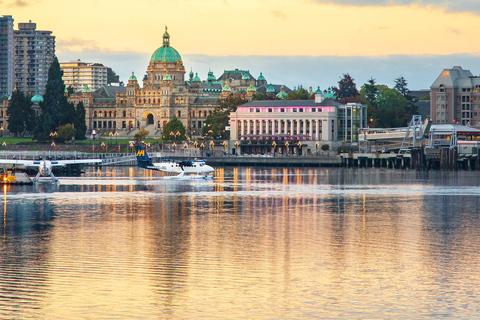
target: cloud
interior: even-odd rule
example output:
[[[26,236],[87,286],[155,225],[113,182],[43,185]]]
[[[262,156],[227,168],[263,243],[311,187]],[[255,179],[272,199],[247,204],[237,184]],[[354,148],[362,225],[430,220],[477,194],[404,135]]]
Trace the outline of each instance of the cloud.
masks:
[[[275,17],[282,20],[286,20],[287,19],[287,15],[284,13],[278,10],[272,10],[272,12],[274,16]]]
[[[15,8],[16,7],[25,7],[35,5],[40,1],[38,0],[15,0],[7,3],[7,6]],[[1,1],[0,0],[0,4],[5,2]]]
[[[394,87],[394,80],[401,75],[406,79],[410,90],[428,89],[443,70],[457,65],[476,74],[480,74],[480,53],[476,54],[430,55],[396,55],[376,57],[314,56],[218,56],[186,54],[182,56],[187,75],[191,70],[199,75],[202,80],[206,80],[208,71],[212,71],[217,78],[221,76],[225,70],[237,69],[248,70],[256,78],[262,73],[269,83],[286,85],[291,89],[301,84],[305,88],[312,86],[315,91],[318,86],[323,90],[333,86],[338,86],[338,82],[344,73],[348,73],[354,78],[358,89],[371,78],[375,79],[377,84],[384,84],[390,87]],[[118,52],[91,50],[64,52],[57,54],[60,62],[74,61],[80,58],[82,62],[101,63],[111,68],[120,76],[120,80],[126,82],[133,71],[138,78],[142,79],[146,72],[150,59],[151,53],[131,52]]]
[[[97,45],[95,41],[91,40],[87,40],[75,38],[66,39],[62,39],[56,38],[56,49],[57,53],[66,52],[73,52],[77,51],[79,52],[92,50],[93,51],[107,51]]]
[[[428,0],[311,0],[317,3],[324,4],[332,4],[348,6],[355,6],[359,7],[368,6],[390,6],[397,5],[401,6],[416,5],[428,7],[433,7],[445,9],[448,12],[468,12],[480,14],[480,1],[476,0]]]

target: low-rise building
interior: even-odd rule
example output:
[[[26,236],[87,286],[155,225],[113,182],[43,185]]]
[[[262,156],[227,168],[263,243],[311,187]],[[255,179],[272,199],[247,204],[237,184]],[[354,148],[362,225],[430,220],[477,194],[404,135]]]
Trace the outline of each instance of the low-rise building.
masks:
[[[249,153],[268,153],[277,152],[302,153],[302,149],[312,152],[320,147],[319,145],[327,144],[333,147],[347,141],[351,142],[358,141],[358,131],[367,126],[367,107],[357,103],[342,104],[332,100],[324,100],[321,95],[317,95],[316,100],[276,100],[254,101],[238,106],[236,112],[230,113],[230,136],[233,143],[239,150],[234,152]]]

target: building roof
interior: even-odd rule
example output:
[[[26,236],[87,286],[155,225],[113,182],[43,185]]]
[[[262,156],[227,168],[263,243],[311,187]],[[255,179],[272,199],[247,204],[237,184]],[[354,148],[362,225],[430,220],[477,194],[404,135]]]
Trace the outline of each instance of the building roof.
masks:
[[[278,84],[264,84],[256,88],[258,94],[259,93],[267,93],[268,88],[271,87],[275,90],[271,92],[278,93],[279,93],[281,89],[282,85]],[[288,93],[288,92],[292,91],[287,86],[283,86],[283,90]]]
[[[457,81],[463,78],[463,81],[472,77],[474,77],[472,73],[468,70],[463,70],[460,66],[456,66],[451,69],[444,69],[441,74],[440,74],[430,88],[439,88],[441,84],[446,88],[451,88],[458,87]]]
[[[315,100],[255,100],[242,105],[240,107],[273,107],[304,106],[308,107],[321,106],[343,106],[343,104],[330,100],[325,100],[320,103],[315,103]]]
[[[31,102],[34,103],[39,103],[44,101],[43,97],[39,94],[39,90],[37,88],[36,93],[31,99]]]
[[[255,78],[250,74],[249,70],[243,70],[235,69],[233,70],[224,70],[224,73],[217,79],[220,80],[227,80],[231,78],[235,80],[247,80],[251,79],[255,80]]]
[[[170,37],[167,31],[167,26],[164,34],[163,37],[163,46],[158,48],[152,55],[150,61],[153,62],[161,61],[164,62],[172,62],[181,61],[181,57],[177,50],[170,46]]]
[[[197,97],[194,102],[196,104],[216,104],[218,100],[218,98],[216,97]]]

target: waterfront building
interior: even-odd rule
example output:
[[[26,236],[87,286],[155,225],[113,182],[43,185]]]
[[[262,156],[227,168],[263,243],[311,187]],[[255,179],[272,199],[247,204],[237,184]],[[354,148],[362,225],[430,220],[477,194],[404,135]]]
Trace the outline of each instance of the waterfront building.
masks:
[[[219,98],[223,98],[233,94],[241,94],[250,100],[257,91],[257,85],[263,86],[267,83],[265,78],[261,73],[257,80],[248,71],[236,69],[224,72],[221,77],[217,79],[212,70],[208,72],[206,80],[202,81],[199,75],[192,70],[188,74],[188,79],[185,79],[185,69],[180,53],[170,45],[170,36],[166,28],[163,38],[162,46],[155,50],[150,59],[145,76],[140,81],[133,71],[125,87],[104,86],[95,89],[88,85],[68,97],[69,101],[76,103],[82,101],[86,108],[87,134],[95,130],[97,134],[104,135],[116,134],[126,136],[132,136],[142,128],[148,130],[151,137],[160,137],[167,123],[174,117],[183,122],[189,136],[199,136],[207,118],[213,111]],[[279,93],[282,86],[278,85],[278,91],[272,94]]]
[[[133,71],[125,87],[103,86],[94,91],[88,86],[70,96],[69,101],[76,103],[82,100],[86,109],[87,132],[89,133],[95,130],[97,134],[104,135],[115,133],[125,136],[132,136],[142,128],[149,130],[149,136],[157,137],[161,135],[168,121],[175,117],[183,123],[189,135],[199,135],[208,115],[212,113],[219,97],[227,92],[215,78],[213,72],[209,72],[207,81],[202,81],[198,75],[193,76],[193,70],[189,74],[189,79],[185,80],[185,68],[179,52],[170,45],[170,36],[166,29],[163,35],[163,45],[154,51],[150,59],[145,76],[142,80],[142,87]]]
[[[480,77],[474,75],[468,70],[463,70],[461,66],[456,66],[450,69],[444,69],[431,86],[430,113],[433,124],[451,124],[455,123],[463,125],[478,125],[480,121]]]
[[[5,15],[0,18],[0,97],[7,97],[12,93],[14,86],[14,39],[13,34],[14,30],[14,19],[9,15]]]
[[[33,96],[37,90],[43,95],[47,81],[49,68],[55,56],[55,36],[53,36],[51,31],[36,30],[36,23],[31,22],[18,24],[18,30],[14,30],[15,52],[15,87],[26,95]]]
[[[318,149],[319,145],[327,144],[334,147],[343,141],[353,142],[358,140],[359,129],[367,127],[367,111],[366,106],[356,103],[351,103],[344,105],[336,101],[323,99],[323,95],[316,95],[315,100],[274,100],[254,101],[238,106],[236,112],[230,113],[230,137],[235,146],[240,149],[234,152],[249,153],[272,153],[279,152],[302,153],[302,147],[308,154]]]
[[[86,85],[93,91],[107,85],[107,67],[99,65],[95,65],[92,63],[81,62],[79,58],[77,61],[65,62],[60,63],[60,67],[63,72],[63,76],[62,78],[66,87],[72,87],[74,91],[78,91],[82,90]]]

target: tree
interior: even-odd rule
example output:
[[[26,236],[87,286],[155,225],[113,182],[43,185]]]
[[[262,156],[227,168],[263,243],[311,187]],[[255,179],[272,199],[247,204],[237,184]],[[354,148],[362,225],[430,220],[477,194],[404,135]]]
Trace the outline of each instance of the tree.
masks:
[[[31,131],[34,127],[35,121],[35,113],[32,107],[31,100],[27,97],[22,92],[18,90],[14,90],[12,93],[10,102],[7,109],[7,116],[9,117],[8,126],[8,130],[16,136],[20,135],[24,136],[27,131]]]
[[[287,93],[287,100],[307,100],[311,98],[308,91],[300,87],[301,88],[295,91],[291,91]]]
[[[107,84],[109,84],[109,85],[113,83],[119,83],[119,75],[116,74],[111,68],[107,68]]]
[[[76,116],[74,120],[75,134],[75,139],[78,140],[85,140],[86,138],[86,132],[87,128],[85,116],[86,115],[86,111],[84,105],[82,101],[81,101],[77,104],[76,109]]]
[[[266,100],[265,95],[266,94],[261,93],[257,93],[252,95],[252,99],[253,101],[260,100]]]
[[[56,133],[57,131],[57,136],[59,141],[64,141],[66,142],[71,140],[75,135],[76,130],[73,126],[72,124],[66,124],[57,128]]]
[[[166,141],[181,141],[185,140],[186,129],[182,122],[176,117],[174,116],[165,126],[165,128],[163,132],[162,139]]]
[[[338,100],[346,99],[347,98],[357,96],[359,95],[356,85],[353,78],[347,73],[342,76],[344,77],[340,79],[338,83],[339,87],[335,89],[335,94]]]
[[[40,106],[42,113],[37,119],[34,131],[34,139],[41,141],[46,141],[51,139],[50,134],[60,126],[71,122],[71,119],[75,117],[75,107],[67,102],[67,97],[64,95],[65,87],[64,83],[62,79],[63,72],[60,67],[57,57],[55,57],[48,71],[48,79],[45,92],[43,96],[43,102],[40,102]]]
[[[408,84],[407,83],[406,79],[402,76],[399,77],[395,79],[395,84],[394,88],[408,100],[412,100],[409,98],[409,94],[410,90],[407,87]]]
[[[206,117],[205,125],[202,129],[202,135],[207,136],[207,135],[213,138],[229,139],[229,133],[225,129],[229,122],[229,117],[231,112],[235,112],[238,105],[244,104],[248,102],[243,96],[239,95],[231,95],[227,97],[219,99],[213,113]]]
[[[376,82],[374,78],[370,78],[367,83],[365,83],[362,87],[360,91],[360,95],[364,96],[367,101],[369,102],[372,107],[375,107],[375,101],[377,97],[378,91],[377,87],[376,86]]]
[[[403,96],[395,89],[391,89],[384,85],[377,85],[378,93],[377,97],[375,101],[376,107],[375,109],[377,125],[379,127],[402,127],[407,125],[412,116],[407,99]]]
[[[139,144],[140,142],[144,140],[149,133],[149,131],[142,127],[134,136],[135,144]]]

